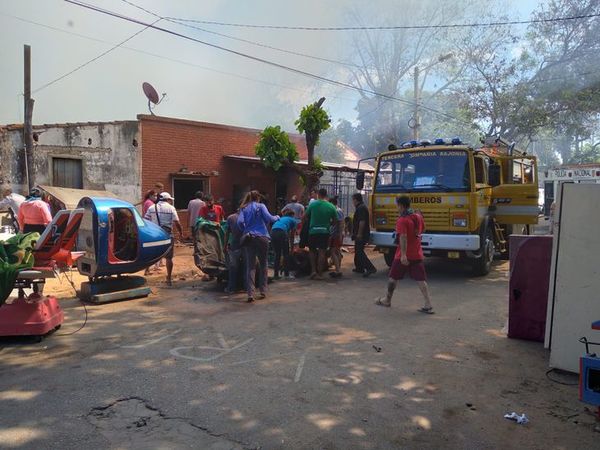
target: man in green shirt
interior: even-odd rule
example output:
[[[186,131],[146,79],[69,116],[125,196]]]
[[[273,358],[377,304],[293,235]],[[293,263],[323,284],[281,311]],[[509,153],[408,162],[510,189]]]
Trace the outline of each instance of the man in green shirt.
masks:
[[[308,241],[310,252],[311,269],[312,269],[311,279],[323,279],[323,272],[327,266],[326,257],[326,253],[329,244],[330,228],[336,225],[338,221],[336,208],[332,204],[327,201],[327,191],[321,188],[318,192],[318,199],[312,202],[307,209],[304,218],[304,226],[309,225],[309,236]]]

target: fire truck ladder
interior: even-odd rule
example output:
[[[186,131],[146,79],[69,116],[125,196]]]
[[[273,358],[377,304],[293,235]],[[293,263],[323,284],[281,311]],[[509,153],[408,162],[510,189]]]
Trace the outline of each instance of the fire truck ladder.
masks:
[[[494,226],[494,238],[496,245],[496,250],[503,254],[507,251],[507,244],[505,235],[503,230],[496,220],[493,220]]]

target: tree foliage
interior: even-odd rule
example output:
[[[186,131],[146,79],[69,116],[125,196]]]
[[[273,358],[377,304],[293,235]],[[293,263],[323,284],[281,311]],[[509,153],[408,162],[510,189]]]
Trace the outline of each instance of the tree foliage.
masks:
[[[323,173],[321,160],[315,160],[315,148],[319,141],[320,135],[330,127],[331,120],[328,114],[322,107],[326,97],[322,97],[315,103],[304,106],[301,111],[299,117],[295,122],[296,127],[299,132],[305,134],[308,157],[308,166],[304,175],[305,187],[305,197],[318,182]]]
[[[290,140],[288,135],[285,131],[281,130],[280,126],[267,126],[260,134],[259,142],[255,146],[255,154],[260,157],[265,166],[277,171],[283,166],[298,160],[299,156],[295,145]]]
[[[581,164],[600,163],[600,143],[594,145],[590,144],[586,144],[579,148],[574,151],[572,156],[568,162],[570,164]]]
[[[331,119],[329,117],[328,113],[321,107],[325,99],[324,97],[312,104],[307,105],[302,108],[299,118],[294,122],[298,131],[305,134],[308,153],[309,168],[314,162],[314,147],[318,144],[321,133],[330,128]]]
[[[416,90],[420,98],[422,122],[421,133],[422,138],[460,136],[475,145],[482,135],[496,135],[526,148],[539,140],[539,136],[552,137],[556,145],[544,148],[537,147],[549,164],[555,162],[559,154],[565,163],[576,153],[582,156],[585,143],[591,140],[600,123],[600,75],[597,58],[600,51],[600,2],[596,0],[549,0],[540,4],[529,18],[535,21],[525,28],[503,26],[409,29],[385,33],[368,31],[353,34],[352,61],[357,65],[350,77],[356,86],[382,94],[397,97],[400,102],[363,93],[356,104],[357,120],[351,127],[352,133],[336,128],[336,133],[349,136],[349,144],[365,157],[384,149],[388,144],[401,142],[412,138],[408,122],[414,115],[414,95]],[[515,19],[507,2],[498,2],[490,9],[488,0],[466,0],[462,2],[440,2],[433,0],[407,0],[396,17],[392,9],[378,8],[370,18],[355,14],[357,26],[369,22],[399,25],[437,25],[452,22],[493,22]],[[419,83],[414,84],[414,68],[419,67]],[[562,17],[580,17],[574,20],[551,20]],[[450,51],[453,58],[441,58]],[[434,113],[432,109],[446,114]]]

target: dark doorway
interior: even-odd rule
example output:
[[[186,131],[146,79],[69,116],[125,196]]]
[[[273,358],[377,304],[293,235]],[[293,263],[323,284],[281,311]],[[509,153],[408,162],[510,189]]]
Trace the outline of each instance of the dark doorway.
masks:
[[[193,199],[197,191],[201,191],[207,193],[208,184],[206,178],[173,178],[173,197],[175,198],[174,205],[176,209],[181,210],[187,209],[189,201]]]

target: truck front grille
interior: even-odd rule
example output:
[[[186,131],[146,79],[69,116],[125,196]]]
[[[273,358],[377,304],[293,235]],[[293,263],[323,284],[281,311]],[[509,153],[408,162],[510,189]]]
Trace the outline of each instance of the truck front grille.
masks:
[[[434,229],[438,229],[447,230],[450,224],[450,215],[448,210],[433,210],[431,211],[422,211],[425,223],[426,229],[429,230]]]

